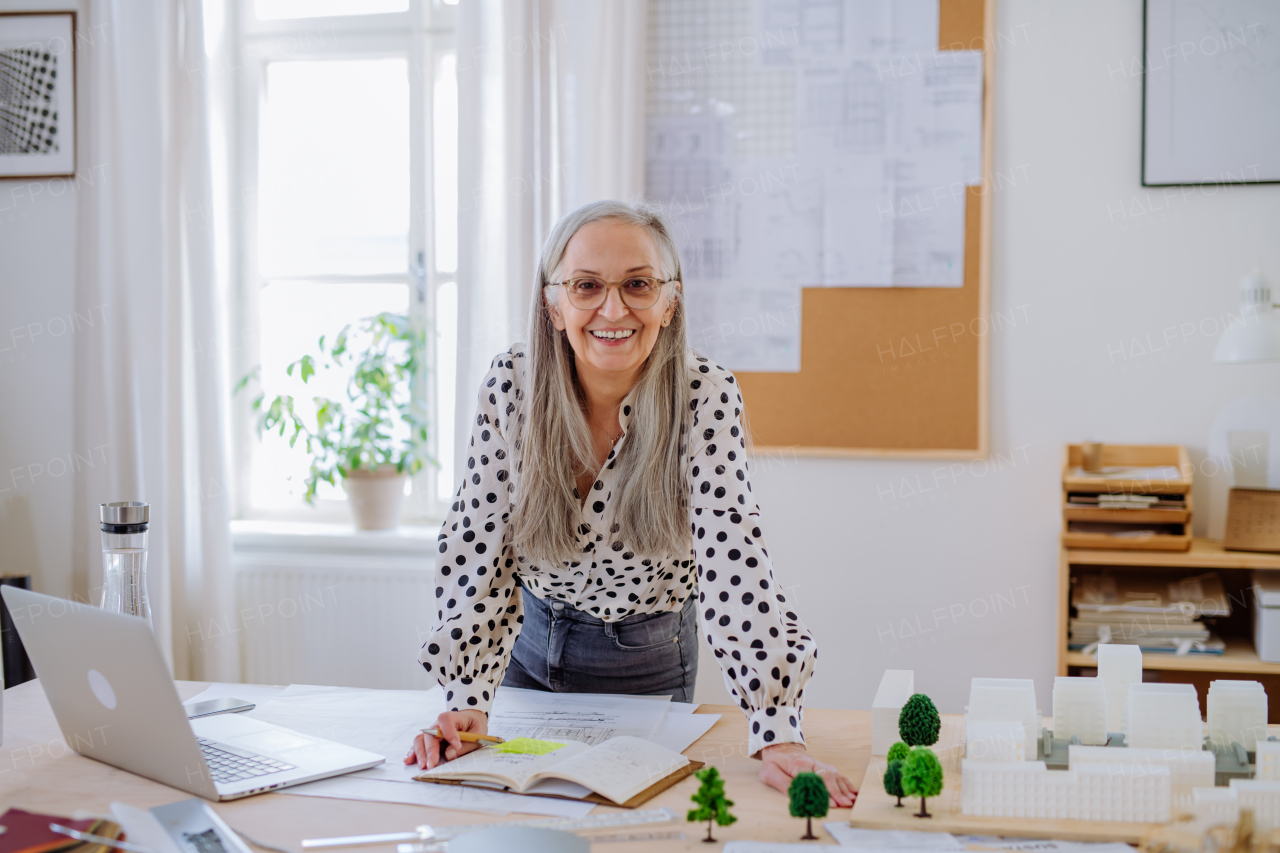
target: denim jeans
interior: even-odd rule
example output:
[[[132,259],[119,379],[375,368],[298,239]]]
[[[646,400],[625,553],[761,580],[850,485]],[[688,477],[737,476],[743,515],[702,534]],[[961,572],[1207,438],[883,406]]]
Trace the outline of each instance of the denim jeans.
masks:
[[[633,615],[616,622],[605,622],[564,602],[541,599],[522,587],[518,593],[523,597],[524,619],[502,685],[564,693],[604,693],[646,695],[671,695],[673,701],[692,702],[697,671],[698,632],[695,590],[680,611]]]

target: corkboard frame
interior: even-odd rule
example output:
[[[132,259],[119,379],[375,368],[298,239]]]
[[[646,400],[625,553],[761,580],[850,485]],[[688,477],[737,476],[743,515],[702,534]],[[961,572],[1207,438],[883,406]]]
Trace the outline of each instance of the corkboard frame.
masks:
[[[964,286],[960,288],[804,288],[802,302],[801,372],[797,373],[736,373],[745,401],[748,424],[757,454],[849,458],[955,459],[987,458],[989,451],[989,338],[994,324],[990,311],[991,227],[992,210],[995,0],[940,0],[940,49],[983,49],[982,185],[967,188]]]

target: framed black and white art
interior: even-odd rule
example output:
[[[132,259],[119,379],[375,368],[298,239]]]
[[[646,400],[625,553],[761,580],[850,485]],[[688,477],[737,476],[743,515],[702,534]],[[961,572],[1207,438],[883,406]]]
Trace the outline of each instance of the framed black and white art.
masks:
[[[73,176],[75,171],[75,99],[74,84],[75,14],[71,12],[0,13],[0,178]]]

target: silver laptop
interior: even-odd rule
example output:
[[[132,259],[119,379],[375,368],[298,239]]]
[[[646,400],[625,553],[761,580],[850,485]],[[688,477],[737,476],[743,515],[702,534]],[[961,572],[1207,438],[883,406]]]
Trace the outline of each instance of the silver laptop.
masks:
[[[141,619],[104,611],[96,607],[6,586],[0,590],[69,747],[78,753],[211,800],[230,800],[375,766],[385,761],[383,756],[234,714],[224,714],[189,721],[148,624]]]

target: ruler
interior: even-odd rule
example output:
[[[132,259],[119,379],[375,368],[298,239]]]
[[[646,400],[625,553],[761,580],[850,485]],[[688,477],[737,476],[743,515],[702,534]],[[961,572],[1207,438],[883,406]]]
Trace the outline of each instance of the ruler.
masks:
[[[434,827],[435,833],[431,841],[402,843],[397,845],[397,853],[430,853],[440,849],[436,842],[444,841],[469,832],[501,826],[517,826],[552,829],[570,832],[586,832],[603,829],[632,829],[677,821],[679,817],[675,811],[669,808],[647,810],[604,813],[577,818],[548,817],[506,822]],[[597,837],[590,840],[605,840]]]

